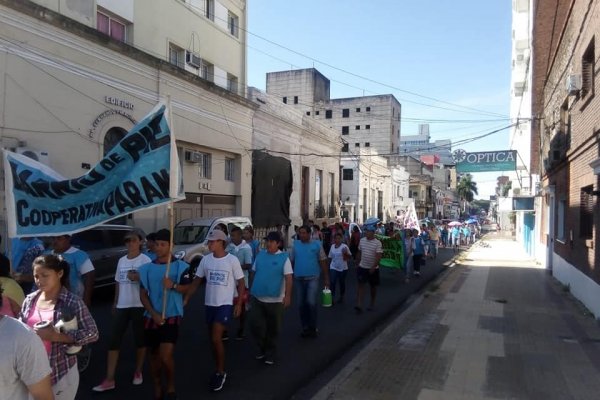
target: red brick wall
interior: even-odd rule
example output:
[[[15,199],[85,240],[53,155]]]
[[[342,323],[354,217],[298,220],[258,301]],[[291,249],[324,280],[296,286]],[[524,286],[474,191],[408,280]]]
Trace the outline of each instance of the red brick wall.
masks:
[[[595,202],[594,231],[591,241],[580,237],[580,195],[582,186],[594,185],[594,190],[599,190],[597,178],[588,164],[599,157],[600,107],[600,60],[600,0],[575,0],[571,2],[556,0],[539,0],[535,12],[533,46],[533,113],[540,118],[535,121],[532,148],[543,158],[548,156],[550,142],[556,129],[560,130],[560,108],[567,101],[571,118],[571,140],[564,160],[548,171],[544,171],[543,165],[537,166],[550,185],[555,185],[556,205],[561,198],[566,198],[568,207],[565,216],[565,241],[554,240],[554,251],[600,284],[600,267],[596,270],[595,261],[598,251],[598,228],[600,221],[598,209],[598,197],[593,198]],[[581,74],[582,55],[595,37],[595,94],[584,99],[577,95],[568,95],[566,87],[567,76],[571,74]],[[558,219],[556,211],[555,227]]]

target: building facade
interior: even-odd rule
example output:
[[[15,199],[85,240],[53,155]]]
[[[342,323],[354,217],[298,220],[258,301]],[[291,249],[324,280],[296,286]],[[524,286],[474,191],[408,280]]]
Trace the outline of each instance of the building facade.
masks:
[[[256,106],[237,93],[201,77],[171,59],[168,47],[170,32],[165,24],[156,23],[164,16],[160,14],[144,14],[149,2],[25,1],[1,0],[0,5],[0,87],[2,91],[0,137],[2,147],[22,153],[28,151],[65,177],[76,177],[84,174],[125,135],[128,130],[160,101],[170,97],[172,108],[172,126],[177,140],[187,200],[175,203],[176,220],[192,217],[250,214],[250,194],[251,158],[248,152],[252,145],[252,119]],[[152,231],[168,225],[166,206],[137,212],[118,221],[138,226],[146,231]],[[190,28],[197,29],[205,18],[177,0],[165,2],[155,1],[157,9],[173,2],[166,12],[192,13],[186,21]],[[125,40],[103,32],[104,15],[114,16],[115,21],[127,21]],[[245,76],[245,53],[236,51],[230,57],[238,60],[229,64],[211,60],[241,77]],[[155,25],[153,49],[147,49],[145,31]],[[245,21],[245,9],[236,9],[241,21]],[[215,26],[215,38],[222,35],[222,28]],[[114,35],[120,32],[119,24],[108,25],[115,27]],[[239,39],[228,39],[240,46]]]
[[[532,112],[535,117],[531,149],[533,169],[541,174],[543,202],[536,212],[541,212],[542,229],[538,238],[547,246],[546,266],[558,280],[569,287],[571,292],[587,306],[597,318],[600,314],[600,272],[597,261],[600,255],[598,228],[600,224],[598,197],[600,186],[597,167],[600,162],[600,106],[598,70],[598,62],[600,30],[600,0],[566,2],[546,0],[536,2],[533,23],[533,87]]]
[[[387,221],[395,219],[396,212],[392,204],[392,176],[386,159],[373,153],[367,149],[361,149],[357,156],[342,156],[340,160],[340,168],[342,176],[341,187],[342,206],[347,213],[349,220],[359,223],[364,223],[369,217],[377,217],[382,220]]]
[[[295,110],[282,103],[279,98],[263,92],[255,88],[249,88],[249,97],[257,106],[253,121],[253,147],[259,151],[263,150],[272,156],[279,157],[289,160],[292,172],[292,188],[289,211],[290,225],[301,225],[309,220],[319,223],[323,221],[335,222],[340,219],[340,164],[339,157],[323,157],[318,154],[336,154],[341,146],[341,140],[335,131],[305,115],[299,110]],[[283,190],[274,185],[272,191]],[[264,176],[255,176],[254,179],[264,179]]]

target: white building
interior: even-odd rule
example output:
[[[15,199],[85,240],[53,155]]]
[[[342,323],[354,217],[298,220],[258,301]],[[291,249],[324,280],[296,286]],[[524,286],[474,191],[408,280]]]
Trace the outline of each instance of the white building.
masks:
[[[362,148],[370,148],[382,155],[398,154],[399,150],[401,110],[401,105],[393,95],[383,95],[330,99],[330,80],[313,68],[296,70],[273,72],[267,74],[266,92],[279,98],[281,102],[300,110],[307,116],[312,117],[337,131],[344,141],[343,152],[350,154],[356,153]]]
[[[341,188],[342,206],[347,211],[348,219],[363,224],[369,217],[377,217],[386,221],[395,218],[396,211],[393,207],[392,192],[392,177],[386,159],[367,149],[362,149],[355,156],[342,156],[340,160],[340,168],[342,172],[342,181]],[[403,188],[400,193],[405,193]]]
[[[0,7],[0,86],[2,90],[0,141],[3,148],[19,149],[27,148],[45,155],[44,162],[65,177],[82,176],[139,120],[160,100],[170,94],[173,112],[172,122],[182,162],[186,200],[176,203],[176,219],[198,216],[250,214],[251,171],[252,119],[256,106],[242,96],[246,72],[245,36],[246,6],[242,0],[216,0],[200,1],[158,0],[38,1],[6,0]],[[166,225],[166,207],[136,213],[121,220],[150,232]],[[199,37],[209,38],[199,46]],[[202,10],[202,4],[208,4],[209,10]]]
[[[263,92],[255,88],[249,88],[249,97],[258,107],[254,115],[253,124],[254,133],[252,146],[256,149],[264,149],[270,156],[279,157],[289,160],[292,172],[293,189],[291,193],[289,215],[291,225],[300,225],[310,219],[317,223],[323,220],[334,222],[340,218],[339,207],[340,202],[339,187],[340,162],[338,157],[323,157],[318,154],[338,154],[341,146],[341,140],[335,131],[305,115],[299,110],[295,110],[282,103],[279,98]],[[264,179],[264,176],[254,176],[254,179]],[[273,191],[282,190],[276,186],[273,186]]]
[[[431,141],[430,130],[429,124],[420,124],[418,127],[418,135],[403,135],[400,139],[400,154],[416,157],[427,155],[436,155],[439,159],[441,164],[446,165],[453,165],[454,163],[451,156],[452,142],[448,139]]]

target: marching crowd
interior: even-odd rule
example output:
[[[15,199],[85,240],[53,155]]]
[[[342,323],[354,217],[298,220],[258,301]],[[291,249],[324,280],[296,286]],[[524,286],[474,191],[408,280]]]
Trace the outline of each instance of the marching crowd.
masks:
[[[293,291],[301,323],[300,335],[304,338],[318,337],[317,309],[322,288],[331,289],[332,303],[343,303],[346,298],[346,278],[349,262],[355,266],[358,285],[354,309],[357,314],[363,313],[367,284],[369,288],[367,310],[374,309],[380,278],[378,268],[385,250],[376,234],[392,237],[402,243],[407,282],[411,275],[418,278],[426,258],[436,258],[438,246],[451,246],[457,251],[459,245],[473,240],[478,231],[468,226],[422,226],[420,230],[395,230],[393,225],[365,225],[362,233],[356,224],[348,231],[340,222],[330,227],[324,223],[322,228],[314,224],[297,227],[289,247],[280,229],[268,233],[263,242],[254,238],[253,228],[217,226],[207,236],[209,250],[195,270],[171,253],[171,232],[163,229],[146,236],[145,240],[139,232],[132,231],[124,238],[128,254],[119,259],[115,275],[114,315],[104,378],[93,390],[97,393],[116,389],[115,377],[122,337],[131,324],[136,346],[136,362],[132,377],[132,384],[141,385],[144,379],[142,372],[147,352],[155,399],[176,399],[174,352],[186,305],[201,284],[205,285],[205,317],[215,364],[215,373],[210,377],[209,386],[212,391],[221,391],[227,378],[223,340],[229,339],[230,320],[237,319],[236,339],[244,339],[246,325],[257,346],[256,359],[268,365],[277,363],[277,346],[284,310],[290,306]],[[13,344],[0,358],[0,393],[14,399],[74,399],[79,385],[77,353],[100,337],[89,308],[94,281],[94,268],[86,253],[71,246],[69,235],[53,237],[51,250],[45,250],[42,242],[35,238],[14,240],[10,259],[0,256],[0,281],[2,293],[0,307],[0,342]]]

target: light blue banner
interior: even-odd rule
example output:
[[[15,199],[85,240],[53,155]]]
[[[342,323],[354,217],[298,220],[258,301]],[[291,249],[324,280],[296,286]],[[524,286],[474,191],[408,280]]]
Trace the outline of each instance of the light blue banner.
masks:
[[[178,197],[177,193],[173,196],[169,191],[171,178],[181,180],[178,168],[172,174],[170,166],[171,148],[175,144],[165,114],[165,105],[159,105],[141,121],[96,165],[85,175],[72,179],[65,179],[48,167],[20,154],[4,151],[5,181],[9,237],[34,236],[49,236],[74,233],[108,221],[137,210],[158,206]]]

